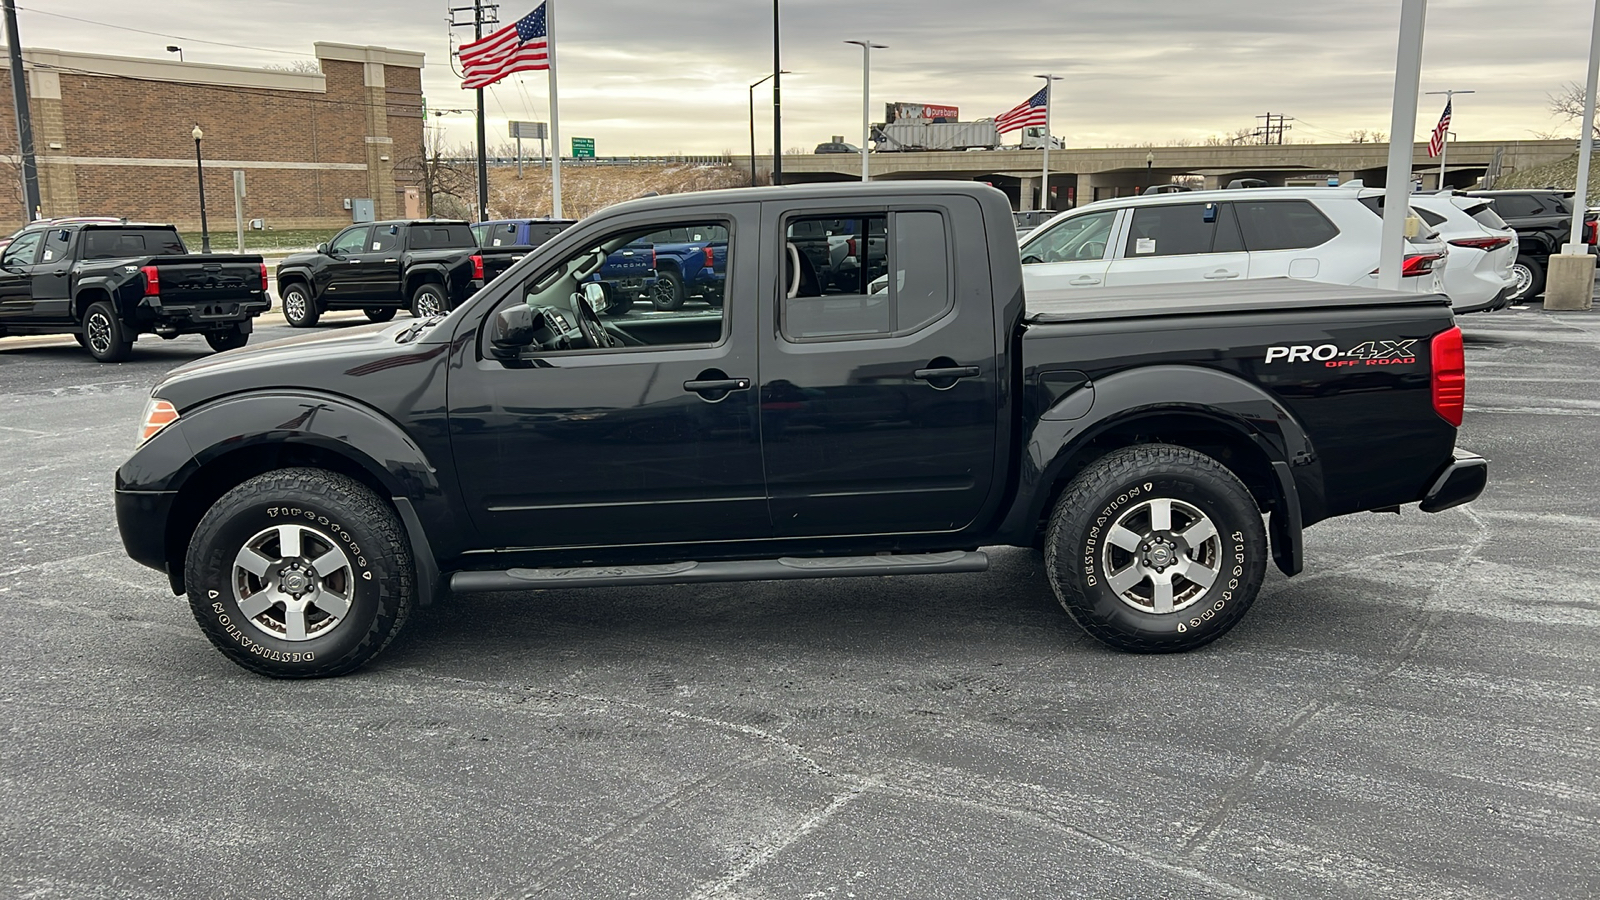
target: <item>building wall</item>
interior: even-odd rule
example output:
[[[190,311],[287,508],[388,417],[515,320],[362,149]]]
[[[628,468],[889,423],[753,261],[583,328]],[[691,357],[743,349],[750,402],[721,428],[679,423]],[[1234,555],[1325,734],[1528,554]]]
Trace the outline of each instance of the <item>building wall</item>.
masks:
[[[421,53],[320,42],[315,47],[322,73],[303,73],[25,49],[43,215],[113,215],[173,223],[183,230],[198,230],[200,218],[193,126],[200,125],[207,214],[212,231],[232,232],[234,218],[233,170],[245,171],[244,219],[261,218],[271,228],[337,227],[350,221],[345,199],[371,198],[379,217],[398,215],[405,189],[415,184],[396,163],[422,155]],[[17,146],[8,72],[0,68],[0,152],[12,161],[0,165],[0,227],[9,230],[23,220],[16,150]]]

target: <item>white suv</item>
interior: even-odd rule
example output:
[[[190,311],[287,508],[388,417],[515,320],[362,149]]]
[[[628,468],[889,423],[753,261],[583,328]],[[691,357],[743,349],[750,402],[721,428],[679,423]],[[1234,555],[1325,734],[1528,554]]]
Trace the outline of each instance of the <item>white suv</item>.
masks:
[[[1518,235],[1494,212],[1489,199],[1448,192],[1412,195],[1411,207],[1450,244],[1450,256],[1442,276],[1445,290],[1456,313],[1484,311],[1502,308],[1509,303],[1517,281],[1513,267],[1518,255]]]
[[[1382,190],[1356,188],[1258,188],[1163,194],[1098,201],[1058,215],[1021,240],[1024,284],[1030,290],[1288,277],[1339,284],[1378,286]],[[1443,292],[1438,274],[1448,253],[1447,244],[1418,217],[1410,225],[1401,289],[1413,292]]]

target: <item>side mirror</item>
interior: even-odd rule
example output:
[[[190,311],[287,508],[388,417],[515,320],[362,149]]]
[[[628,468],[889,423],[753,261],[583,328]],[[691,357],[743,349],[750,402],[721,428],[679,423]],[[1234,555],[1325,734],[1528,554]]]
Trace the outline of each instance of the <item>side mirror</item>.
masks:
[[[492,355],[501,360],[511,360],[517,358],[521,351],[533,342],[536,325],[536,316],[533,309],[521,303],[506,307],[499,312],[491,326],[490,342]]]
[[[1029,265],[1042,263],[1044,261],[1039,255],[1030,254],[1021,258],[1021,263],[1024,265]]]
[[[585,282],[581,287],[583,300],[597,315],[602,314],[612,305],[614,294],[614,286],[607,282]]]
[[[315,250],[319,255],[329,255],[329,245],[324,242],[316,245]]]

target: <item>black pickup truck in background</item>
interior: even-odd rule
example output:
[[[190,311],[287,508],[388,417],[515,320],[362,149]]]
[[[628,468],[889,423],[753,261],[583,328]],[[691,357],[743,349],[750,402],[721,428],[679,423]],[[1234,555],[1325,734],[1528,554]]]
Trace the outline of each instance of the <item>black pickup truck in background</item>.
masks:
[[[203,334],[212,348],[221,351],[245,346],[255,317],[270,308],[266,267],[260,255],[189,254],[173,225],[88,222],[25,229],[0,252],[0,335],[73,334],[97,361],[116,362],[127,358],[138,335],[152,333],[168,339],[185,334]]]
[[[552,238],[446,317],[225,355],[175,369],[150,395],[142,445],[116,475],[118,527],[131,558],[164,572],[215,646],[244,668],[276,677],[322,677],[353,671],[391,642],[415,606],[455,593],[983,571],[990,544],[1039,548],[1054,595],[1083,629],[1112,647],[1141,652],[1187,651],[1227,633],[1252,606],[1270,558],[1289,576],[1302,570],[1302,528],[1330,517],[1415,504],[1431,513],[1473,500],[1486,484],[1486,461],[1455,448],[1466,392],[1463,342],[1446,297],[1277,279],[1025,294],[1011,211],[1003,193],[975,183],[915,181],[689,193],[620,203]],[[600,318],[615,289],[594,277],[618,248],[673,228],[727,242],[724,302],[660,317]],[[865,294],[822,278],[795,241],[822,220],[882,218],[887,267],[880,292]],[[1394,575],[1397,596],[1415,590]]]
[[[1515,280],[1509,300],[1515,303],[1534,299],[1544,292],[1549,258],[1570,240],[1574,191],[1545,189],[1541,190],[1504,190],[1470,191],[1468,195],[1491,200],[1494,213],[1517,234],[1518,256],[1513,265]],[[1586,212],[1582,238],[1592,254],[1597,241],[1596,214]]]
[[[313,326],[324,311],[361,308],[375,323],[392,319],[397,309],[408,308],[413,316],[424,318],[448,312],[486,282],[486,259],[496,271],[503,271],[511,258],[526,254],[526,248],[481,247],[467,222],[441,220],[397,220],[354,225],[338,233],[330,242],[318,246],[314,252],[292,255],[281,261],[277,269],[278,291],[286,322],[295,327]]]

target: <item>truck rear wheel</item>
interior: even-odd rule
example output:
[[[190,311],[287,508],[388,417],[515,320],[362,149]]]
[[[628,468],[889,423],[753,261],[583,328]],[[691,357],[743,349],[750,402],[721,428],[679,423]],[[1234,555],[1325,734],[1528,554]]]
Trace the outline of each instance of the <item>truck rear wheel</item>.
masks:
[[[1067,486],[1053,512],[1045,542],[1046,571],[1059,602],[1082,628],[1101,642],[1120,650],[1151,653],[1184,651],[1204,645],[1226,633],[1243,617],[1253,602],[1264,577],[1267,547],[1261,514],[1247,488],[1230,471],[1209,456],[1175,445],[1147,444],[1116,450],[1090,465]]]
[[[318,320],[320,312],[308,286],[301,282],[295,281],[283,286],[280,291],[283,314],[287,323],[292,327],[301,328],[314,326]]]
[[[85,310],[82,324],[85,347],[95,359],[101,362],[116,362],[128,359],[135,339],[128,331],[108,301],[96,301]]]
[[[417,318],[426,318],[443,315],[448,312],[448,305],[443,286],[437,283],[424,283],[416,288],[412,297],[410,310],[412,315]]]
[[[185,565],[185,584],[193,614],[210,641],[230,660],[250,671],[277,678],[327,677],[350,673],[375,657],[400,633],[414,604],[415,583],[409,547],[396,514],[364,485],[346,476],[314,468],[287,468],[256,476],[226,493],[205,513],[189,542]]]
[[[1537,297],[1543,292],[1545,285],[1545,275],[1544,268],[1538,260],[1529,256],[1518,256],[1511,268],[1514,279],[1512,290],[1508,298],[1509,303],[1524,303]]]
[[[247,344],[249,336],[239,325],[224,331],[207,332],[205,336],[206,341],[213,351],[218,352],[241,348]]]
[[[368,308],[364,310],[366,317],[372,322],[378,323],[390,321],[395,317],[396,311],[393,307],[386,308]]]

